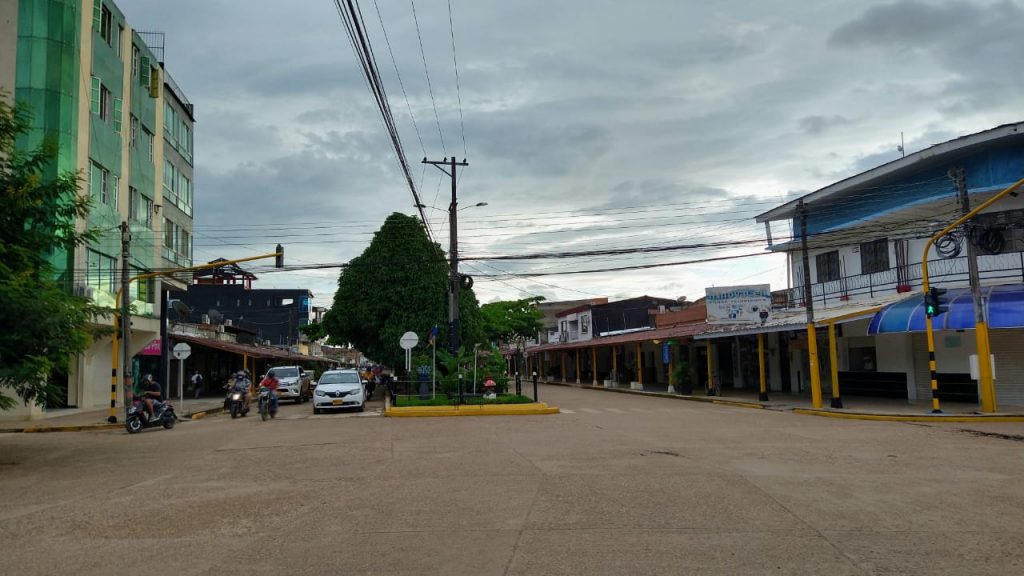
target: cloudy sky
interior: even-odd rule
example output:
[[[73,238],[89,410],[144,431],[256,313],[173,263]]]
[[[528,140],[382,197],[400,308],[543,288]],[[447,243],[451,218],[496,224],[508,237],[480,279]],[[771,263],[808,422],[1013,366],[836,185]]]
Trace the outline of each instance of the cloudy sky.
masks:
[[[901,131],[909,153],[961,135],[1021,120],[1024,78],[1018,70],[1024,33],[1024,1],[780,0],[749,1],[455,0],[441,0],[361,0],[361,8],[415,180],[437,241],[448,247],[448,177],[418,161],[454,155],[470,162],[459,182],[460,253],[475,257],[733,242],[734,246],[560,260],[475,260],[464,262],[482,302],[539,295],[552,299],[634,296],[701,297],[705,286],[760,283],[786,288],[784,260],[768,255],[628,272],[564,273],[764,252],[764,232],[752,218],[789,198],[897,158]],[[166,32],[166,67],[196,107],[195,260],[242,257],[285,245],[289,264],[337,264],[359,255],[389,213],[415,213],[411,196],[332,0],[267,1],[259,0],[119,0],[134,28]],[[308,287],[319,305],[331,305],[337,269],[262,273],[259,287]]]

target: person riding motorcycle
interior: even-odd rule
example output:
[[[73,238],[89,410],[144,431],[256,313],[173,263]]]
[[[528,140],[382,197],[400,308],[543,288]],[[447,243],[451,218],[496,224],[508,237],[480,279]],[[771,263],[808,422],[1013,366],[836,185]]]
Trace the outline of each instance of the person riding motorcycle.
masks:
[[[270,411],[271,415],[277,414],[278,406],[278,398],[277,391],[279,384],[279,382],[275,375],[275,371],[270,371],[260,383],[261,388],[267,388],[270,392]]]
[[[162,403],[162,394],[160,385],[153,378],[151,374],[144,375],[142,384],[143,398],[146,406],[146,410],[150,417],[155,416],[156,410]]]
[[[244,371],[239,371],[234,376],[234,380],[228,384],[228,397],[235,392],[239,392],[243,393],[244,404],[248,405],[251,400],[251,382]]]

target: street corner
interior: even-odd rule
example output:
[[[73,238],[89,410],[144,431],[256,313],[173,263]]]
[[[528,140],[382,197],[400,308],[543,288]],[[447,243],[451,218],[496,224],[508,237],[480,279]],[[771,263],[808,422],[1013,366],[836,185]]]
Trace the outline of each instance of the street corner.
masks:
[[[545,403],[537,402],[524,404],[482,405],[436,406],[388,407],[385,411],[385,415],[389,417],[445,417],[460,416],[537,415],[556,414],[560,412],[558,407],[549,406]]]

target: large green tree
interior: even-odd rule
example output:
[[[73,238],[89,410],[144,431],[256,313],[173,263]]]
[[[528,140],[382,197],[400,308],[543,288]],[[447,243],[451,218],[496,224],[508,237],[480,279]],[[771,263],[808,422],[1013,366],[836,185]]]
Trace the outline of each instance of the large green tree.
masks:
[[[92,337],[102,330],[92,322],[102,310],[87,299],[72,296],[67,282],[59,282],[50,258],[55,254],[71,252],[76,246],[96,239],[95,230],[76,230],[76,221],[89,214],[89,199],[78,194],[79,178],[74,172],[61,173],[55,178],[46,177],[56,159],[57,148],[54,140],[48,138],[38,147],[24,151],[17,144],[19,137],[29,132],[30,118],[25,108],[8,105],[6,94],[0,93],[0,409],[8,409],[16,405],[19,397],[24,403],[34,402],[40,405],[60,403],[63,392],[48,380],[54,370],[66,371],[71,357],[86,350]]]
[[[534,338],[542,326],[543,313],[537,308],[537,304],[545,299],[539,296],[530,298],[511,301],[499,301],[483,305],[480,309],[483,335],[488,342],[496,343],[500,341],[507,342],[517,341],[521,338]]]
[[[350,343],[374,361],[393,366],[401,366],[404,362],[404,352],[399,346],[399,340],[406,331],[417,332],[423,346],[432,327],[439,326],[438,347],[446,348],[448,340],[448,268],[442,248],[430,241],[421,220],[401,213],[394,213],[387,218],[365,251],[348,263],[339,276],[338,287],[331,310],[324,316],[323,327],[332,341]],[[460,334],[463,345],[469,347],[480,340],[479,306],[472,290],[460,291]]]

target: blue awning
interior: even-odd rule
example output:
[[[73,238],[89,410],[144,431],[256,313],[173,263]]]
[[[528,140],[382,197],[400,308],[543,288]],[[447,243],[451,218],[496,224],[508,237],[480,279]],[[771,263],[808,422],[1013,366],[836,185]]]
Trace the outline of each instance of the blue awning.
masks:
[[[987,308],[986,313],[989,328],[1024,328],[1024,284],[986,286],[981,289],[983,305]],[[868,334],[911,332],[925,332],[925,315],[922,295],[918,294],[890,305],[875,314],[869,326]],[[949,289],[946,295],[950,302],[948,311],[933,318],[933,330],[966,330],[975,328],[973,301],[969,288]]]

